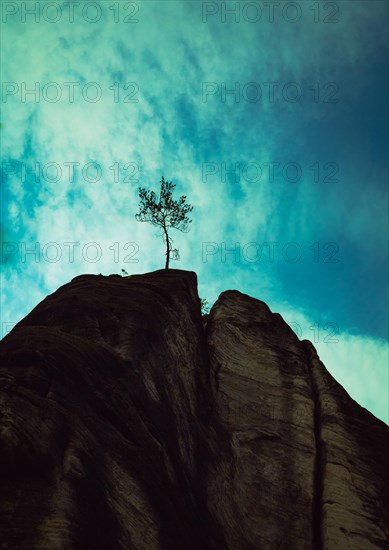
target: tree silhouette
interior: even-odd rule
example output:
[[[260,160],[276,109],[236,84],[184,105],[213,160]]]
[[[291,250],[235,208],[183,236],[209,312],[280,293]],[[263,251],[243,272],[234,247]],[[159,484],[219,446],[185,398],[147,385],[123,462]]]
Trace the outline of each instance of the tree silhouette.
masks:
[[[178,200],[173,200],[173,192],[176,185],[171,182],[166,181],[162,175],[160,193],[158,198],[154,191],[139,187],[139,193],[140,201],[139,206],[140,210],[135,216],[136,220],[142,222],[148,222],[163,229],[163,239],[166,246],[166,258],[165,269],[168,269],[170,259],[179,259],[178,249],[172,249],[172,240],[168,233],[168,228],[173,228],[185,233],[189,232],[189,225],[191,222],[187,214],[193,210],[193,206],[186,204],[186,196],[182,195]]]
[[[204,298],[200,298],[201,312],[202,315],[206,315],[209,314],[210,309],[208,300],[207,300]]]

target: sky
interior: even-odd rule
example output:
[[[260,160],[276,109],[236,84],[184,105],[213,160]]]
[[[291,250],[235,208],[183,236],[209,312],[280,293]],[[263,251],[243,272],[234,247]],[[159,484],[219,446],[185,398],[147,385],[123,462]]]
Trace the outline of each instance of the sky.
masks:
[[[301,339],[311,339],[328,369],[354,399],[384,421],[389,422],[388,331],[388,142],[388,3],[382,0],[323,2],[208,2],[184,0],[143,0],[135,2],[105,0],[98,2],[2,2],[1,121],[1,214],[2,268],[1,337],[46,296],[81,273],[144,273],[165,267],[164,245],[157,227],[135,221],[139,201],[138,186],[158,191],[161,175],[176,185],[175,195],[185,194],[193,208],[190,233],[170,232],[181,258],[170,266],[197,272],[199,294],[212,305],[223,290],[236,289],[267,302],[272,311],[280,313]]]

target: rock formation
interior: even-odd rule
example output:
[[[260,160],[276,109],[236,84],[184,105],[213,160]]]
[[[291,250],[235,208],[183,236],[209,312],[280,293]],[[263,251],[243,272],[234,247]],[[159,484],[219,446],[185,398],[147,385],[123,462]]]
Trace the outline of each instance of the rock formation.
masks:
[[[224,550],[368,550],[389,548],[388,426],[357,404],[328,373],[310,342],[300,341],[278,313],[272,313],[265,303],[233,290],[222,293],[208,316],[202,320],[195,273],[177,270],[163,270],[133,277],[80,275],[45,299],[3,339],[0,348],[0,548],[16,550],[132,550]]]

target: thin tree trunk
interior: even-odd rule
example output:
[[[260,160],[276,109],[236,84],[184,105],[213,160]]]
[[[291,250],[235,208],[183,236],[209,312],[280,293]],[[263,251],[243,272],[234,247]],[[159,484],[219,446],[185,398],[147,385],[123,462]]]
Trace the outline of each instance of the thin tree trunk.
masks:
[[[170,250],[170,246],[168,234],[166,229],[164,226],[163,230],[164,229],[166,241],[166,245],[167,249],[166,258],[165,269],[167,269],[169,268]]]

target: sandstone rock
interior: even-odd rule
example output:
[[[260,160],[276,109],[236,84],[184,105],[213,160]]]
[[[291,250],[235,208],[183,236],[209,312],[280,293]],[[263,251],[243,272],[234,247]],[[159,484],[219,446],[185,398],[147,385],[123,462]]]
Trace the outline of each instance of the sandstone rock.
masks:
[[[223,292],[207,317],[201,317],[195,273],[176,270],[165,270],[127,277],[79,276],[43,301],[0,342],[0,549],[140,549],[245,549],[337,549],[379,549],[388,547],[388,427],[352,400],[327,371],[309,342],[299,340],[280,315],[271,313],[266,304],[236,291]]]

